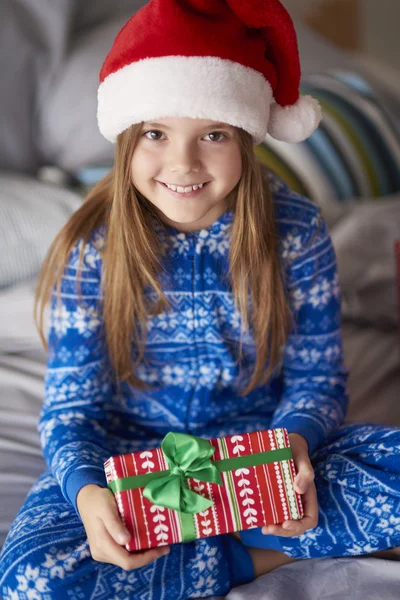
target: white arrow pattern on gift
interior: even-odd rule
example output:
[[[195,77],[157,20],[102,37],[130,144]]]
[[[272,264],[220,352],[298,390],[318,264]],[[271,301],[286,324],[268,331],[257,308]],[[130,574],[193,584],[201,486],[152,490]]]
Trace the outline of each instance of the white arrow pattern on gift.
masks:
[[[208,527],[211,523],[211,521],[208,517],[210,516],[210,509],[207,509],[198,513],[200,517],[204,517],[204,521],[199,519],[199,524],[201,528],[201,534],[206,536],[212,534],[212,528]],[[194,480],[199,483],[194,486],[193,490],[199,494],[204,497],[204,493],[202,493],[205,487],[204,485],[199,482],[199,480]]]
[[[250,474],[249,468],[240,468],[233,471],[234,475],[241,478],[237,483],[237,484],[241,489],[239,493],[242,505],[244,508],[243,514],[247,524],[251,527],[257,523],[257,519],[258,511],[250,505],[254,505],[254,500],[250,496],[254,493],[250,486],[250,481],[243,476]],[[240,452],[245,451],[245,447],[238,442],[243,442],[243,436],[235,435],[230,438],[231,443],[235,444],[231,453],[241,456]]]
[[[157,546],[162,546],[166,544],[168,540],[169,526],[163,521],[166,521],[166,517],[164,513],[166,508],[157,505],[153,505],[150,507],[150,511],[152,514],[156,513],[152,518],[154,530],[158,542]],[[155,463],[150,460],[153,456],[153,451],[144,451],[139,454],[141,459],[145,459],[141,466],[148,469],[147,473],[148,472],[153,472],[150,470],[155,468]],[[142,514],[145,514],[144,510]]]
[[[145,468],[151,469],[155,467],[155,465],[152,461],[148,460],[146,460],[146,461],[142,463],[142,467]],[[152,458],[153,455],[152,452],[148,451],[143,451],[145,452],[140,453],[140,458]]]

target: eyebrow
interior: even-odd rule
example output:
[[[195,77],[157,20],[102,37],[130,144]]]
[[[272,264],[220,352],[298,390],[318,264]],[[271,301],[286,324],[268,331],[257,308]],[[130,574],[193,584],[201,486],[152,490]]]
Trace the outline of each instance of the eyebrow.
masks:
[[[234,127],[226,123],[219,122],[215,122],[210,125],[203,128],[202,131],[213,129],[225,128]],[[171,128],[166,125],[161,124],[153,122],[149,123],[145,122],[147,123],[144,123],[144,127],[154,127],[167,130],[171,130]]]

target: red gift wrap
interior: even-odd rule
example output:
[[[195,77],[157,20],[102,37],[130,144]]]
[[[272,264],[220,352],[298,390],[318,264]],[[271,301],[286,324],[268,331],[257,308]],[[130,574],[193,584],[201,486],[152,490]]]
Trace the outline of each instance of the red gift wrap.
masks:
[[[152,503],[144,494],[144,486],[117,491],[116,486],[123,481],[127,485],[138,476],[167,470],[171,467],[161,447],[110,457],[104,464],[107,483],[114,494],[121,518],[131,534],[131,538],[126,547],[131,552],[232,532],[281,523],[287,520],[301,519],[304,515],[301,496],[294,491],[293,481],[296,474],[287,431],[284,427],[206,440],[215,450],[210,458],[211,464],[229,465],[227,458],[250,462],[263,460],[262,464],[231,469],[220,472],[223,484],[211,483],[190,477],[185,480],[187,488],[212,502],[211,506],[194,514],[189,514]],[[237,466],[238,460],[229,463]]]

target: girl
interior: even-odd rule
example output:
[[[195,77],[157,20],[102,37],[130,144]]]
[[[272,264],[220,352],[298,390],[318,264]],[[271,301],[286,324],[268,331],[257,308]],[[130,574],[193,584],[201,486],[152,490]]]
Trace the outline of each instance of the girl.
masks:
[[[400,432],[380,425],[342,425],[348,403],[340,333],[340,296],[334,251],[322,216],[312,202],[293,193],[273,175],[262,173],[252,148],[269,132],[278,139],[297,142],[311,134],[320,120],[319,108],[311,98],[298,98],[300,74],[296,41],[291,20],[277,0],[153,0],[130,20],[117,37],[101,73],[98,119],[101,132],[116,145],[114,170],[91,193],[52,243],[38,282],[38,324],[44,344],[43,309],[51,301],[45,398],[39,424],[40,441],[49,468],[32,487],[9,532],[0,559],[0,592],[3,599],[184,599],[219,594],[293,560],[322,556],[353,556],[388,550],[395,556],[399,542]],[[131,554],[124,547],[127,537],[113,497],[107,486],[102,463],[111,455],[156,447],[171,429],[206,438],[283,426],[289,430],[297,472],[295,490],[303,494],[305,517],[300,521]]]

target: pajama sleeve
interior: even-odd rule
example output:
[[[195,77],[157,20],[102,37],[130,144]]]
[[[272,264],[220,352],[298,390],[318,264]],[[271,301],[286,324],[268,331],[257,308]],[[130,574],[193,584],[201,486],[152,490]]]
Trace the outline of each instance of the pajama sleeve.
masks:
[[[106,420],[105,405],[110,402],[113,392],[113,380],[104,338],[100,288],[101,264],[99,246],[102,242],[101,236],[92,234],[92,239],[85,245],[81,276],[81,299],[78,300],[77,274],[79,257],[82,241],[76,244],[71,253],[62,277],[61,288],[61,306],[59,307],[56,292],[54,287],[49,311],[48,340],[49,349],[45,379],[45,394],[38,425],[41,445],[45,460],[58,483],[64,496],[74,507],[77,513],[76,498],[79,491],[84,485],[92,483],[107,488],[103,463],[109,456],[106,445]]]
[[[295,234],[286,236],[284,254],[291,256],[287,270],[287,286],[295,322],[284,350],[282,369],[282,391],[280,403],[274,412],[272,427],[286,427],[289,433],[298,433],[307,440],[309,455],[344,421],[348,405],[347,386],[348,372],[344,365],[341,331],[341,300],[335,251],[324,220],[318,208],[309,202],[308,208],[307,227],[298,227]]]

